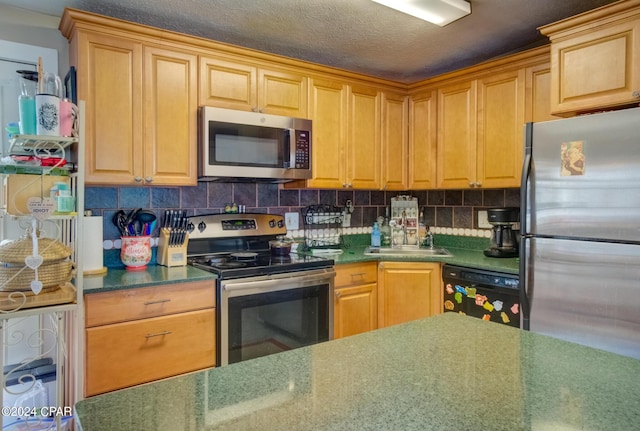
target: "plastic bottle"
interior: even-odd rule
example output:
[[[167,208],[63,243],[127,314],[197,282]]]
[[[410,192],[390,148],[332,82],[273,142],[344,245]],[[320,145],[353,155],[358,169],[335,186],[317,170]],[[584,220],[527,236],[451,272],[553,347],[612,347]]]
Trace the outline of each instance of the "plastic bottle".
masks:
[[[380,247],[381,245],[381,235],[379,227],[377,222],[374,222],[373,227],[371,234],[371,247]]]

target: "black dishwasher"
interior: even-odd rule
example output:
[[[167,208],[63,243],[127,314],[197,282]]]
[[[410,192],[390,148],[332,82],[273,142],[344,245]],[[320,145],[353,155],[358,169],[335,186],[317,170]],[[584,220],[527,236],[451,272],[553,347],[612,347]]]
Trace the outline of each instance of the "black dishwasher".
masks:
[[[521,324],[519,297],[519,279],[518,275],[492,271],[448,265],[444,265],[442,275],[444,287],[444,312],[456,312],[479,318],[496,322],[519,328]]]

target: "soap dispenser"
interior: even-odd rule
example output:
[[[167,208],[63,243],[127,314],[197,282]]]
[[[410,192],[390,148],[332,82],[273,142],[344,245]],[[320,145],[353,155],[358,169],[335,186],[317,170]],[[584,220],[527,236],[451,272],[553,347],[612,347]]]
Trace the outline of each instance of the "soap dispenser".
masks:
[[[371,234],[371,247],[374,247],[379,248],[381,245],[381,233],[377,222],[374,222]]]

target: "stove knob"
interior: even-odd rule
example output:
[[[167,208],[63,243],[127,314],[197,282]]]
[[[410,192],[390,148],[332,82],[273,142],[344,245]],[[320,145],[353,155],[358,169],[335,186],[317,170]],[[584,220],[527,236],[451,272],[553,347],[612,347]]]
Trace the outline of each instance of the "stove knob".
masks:
[[[272,218],[269,222],[269,226],[270,228],[274,228],[275,226],[275,220],[273,219]]]
[[[189,233],[193,232],[195,228],[195,225],[191,222],[189,222],[187,226],[187,229]]]
[[[281,220],[280,220],[277,222],[278,228],[282,228],[284,226],[284,222]]]
[[[206,229],[206,225],[205,223],[201,221],[198,225],[198,229],[201,233],[202,232]]]

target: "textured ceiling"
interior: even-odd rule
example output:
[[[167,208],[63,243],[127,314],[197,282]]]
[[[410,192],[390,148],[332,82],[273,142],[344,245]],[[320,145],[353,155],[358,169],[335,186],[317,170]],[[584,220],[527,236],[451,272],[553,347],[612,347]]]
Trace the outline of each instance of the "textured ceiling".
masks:
[[[537,27],[613,2],[613,0],[470,0],[472,14],[443,28],[393,10],[369,0],[45,0],[0,0],[0,3],[60,17],[66,6],[211,39],[407,83],[416,81],[544,43],[546,39],[537,32]]]

